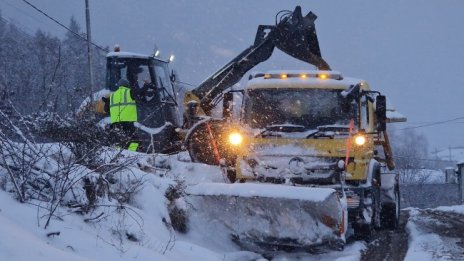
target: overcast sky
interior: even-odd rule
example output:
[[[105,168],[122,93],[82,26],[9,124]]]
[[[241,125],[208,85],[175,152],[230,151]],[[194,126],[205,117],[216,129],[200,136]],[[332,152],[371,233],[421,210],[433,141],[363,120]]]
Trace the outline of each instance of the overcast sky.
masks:
[[[111,46],[118,42],[124,51],[152,53],[155,43],[165,57],[172,53],[177,56],[173,65],[183,81],[195,84],[199,83],[232,58],[253,43],[258,24],[274,24],[276,13],[283,9],[293,10],[296,5],[301,5],[304,13],[312,11],[318,15],[316,26],[323,56],[332,68],[347,76],[362,78],[368,81],[372,88],[385,93],[394,106],[409,119],[407,124],[398,124],[398,129],[464,117],[463,99],[464,95],[464,0],[412,0],[404,1],[398,0],[380,1],[340,0],[336,1],[320,0],[305,1],[257,0],[182,0],[174,1],[152,0],[89,0],[91,9],[92,38],[98,45]],[[18,22],[26,32],[33,33],[39,28],[60,36],[64,35],[65,31],[20,0],[0,0],[0,7],[3,17]],[[417,129],[429,138],[431,150],[464,145],[464,120]],[[27,0],[68,26],[72,14],[85,30],[85,0]],[[312,67],[277,52],[272,58],[253,70],[264,71],[271,69],[303,69]]]

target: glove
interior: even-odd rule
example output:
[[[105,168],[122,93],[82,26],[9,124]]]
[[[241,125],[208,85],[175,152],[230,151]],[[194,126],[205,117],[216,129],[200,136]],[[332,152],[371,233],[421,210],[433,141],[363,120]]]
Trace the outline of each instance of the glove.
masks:
[[[105,97],[103,97],[101,98],[104,103],[104,111],[107,113],[109,113],[110,109],[110,102],[109,98]]]

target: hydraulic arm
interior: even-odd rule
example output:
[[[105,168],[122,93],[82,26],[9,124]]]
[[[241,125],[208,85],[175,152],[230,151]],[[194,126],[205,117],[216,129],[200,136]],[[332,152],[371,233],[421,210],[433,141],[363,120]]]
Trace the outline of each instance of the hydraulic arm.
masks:
[[[254,44],[245,50],[207,79],[191,92],[200,100],[200,106],[206,115],[209,115],[211,110],[214,106],[212,101],[224,91],[239,81],[245,73],[260,63],[267,60],[272,54],[275,47],[293,57],[316,66],[319,70],[330,70],[329,65],[322,59],[315,28],[316,15],[310,12],[303,18],[300,6],[297,6],[293,12],[289,11],[281,11],[276,17],[276,25],[259,25]],[[277,19],[279,14],[282,14],[278,23]]]

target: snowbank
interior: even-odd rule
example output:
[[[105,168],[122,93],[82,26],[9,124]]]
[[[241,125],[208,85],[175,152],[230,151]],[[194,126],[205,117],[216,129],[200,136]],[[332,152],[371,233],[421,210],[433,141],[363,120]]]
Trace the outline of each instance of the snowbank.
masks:
[[[438,235],[431,233],[432,234],[425,233],[418,228],[417,225],[408,221],[407,228],[409,236],[409,248],[407,252],[404,261],[429,260],[438,260],[434,258],[433,252],[440,248],[441,245],[443,245],[443,242]]]
[[[436,210],[447,212],[451,212],[464,215],[464,205],[457,205],[453,206],[445,206],[437,207]]]
[[[43,229],[46,210],[30,204],[19,204],[6,192],[0,192],[0,234],[0,260],[128,260],[132,259],[141,260],[223,260],[222,255],[188,242],[177,240],[175,233],[162,221],[169,218],[166,209],[163,187],[168,187],[165,180],[154,177],[147,180],[146,184],[136,201],[140,208],[129,207],[125,210],[120,210],[110,205],[96,209],[93,213],[83,217],[70,213],[65,209],[60,209],[56,215],[60,220],[54,218],[49,228]],[[94,218],[104,211],[106,212],[99,220],[84,222],[84,218]],[[138,242],[133,242],[127,239],[130,233],[138,238]],[[46,234],[53,234],[49,238]]]
[[[408,261],[423,260],[464,260],[464,249],[462,246],[462,224],[463,216],[459,215],[464,213],[464,206],[452,206],[450,207],[441,207],[433,209],[424,209],[426,210],[414,209],[410,209],[410,217],[406,227],[409,234],[409,247],[404,260]]]

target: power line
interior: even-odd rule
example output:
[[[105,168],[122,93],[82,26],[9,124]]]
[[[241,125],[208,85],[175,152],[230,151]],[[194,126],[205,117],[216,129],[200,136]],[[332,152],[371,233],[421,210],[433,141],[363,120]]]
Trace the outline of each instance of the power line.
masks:
[[[426,127],[438,125],[444,124],[464,119],[464,116],[460,117],[459,117],[452,119],[441,121],[432,122],[430,123],[417,126],[407,127],[399,129],[397,130],[403,130],[414,129]]]
[[[415,125],[413,126],[428,124],[435,123],[435,121],[419,121],[415,122],[413,121],[409,121],[405,123],[408,125]],[[463,124],[464,122],[464,121],[458,121],[454,122],[450,122],[450,124]]]
[[[430,161],[441,162],[445,162],[450,163],[448,162],[453,162],[456,160],[446,160],[440,159],[422,158],[418,158],[407,156],[402,156],[394,155],[393,158],[402,159],[406,159],[422,161]]]
[[[9,3],[9,1],[4,1],[2,2],[14,9],[20,13],[27,17],[29,17],[34,20],[41,24],[46,25],[46,23],[45,23],[39,19],[33,16],[29,13],[13,4]],[[23,29],[27,29],[29,35],[34,35],[34,30],[23,24],[21,24],[21,26]],[[3,17],[2,20],[4,20]]]
[[[73,31],[69,28],[58,21],[50,16],[46,13],[37,7],[26,0],[21,0],[24,2],[51,20],[68,31],[72,33],[72,34],[85,41],[87,41],[87,39],[79,34]],[[102,51],[106,51],[105,49],[94,43],[90,41],[89,40],[90,44],[91,44]]]

